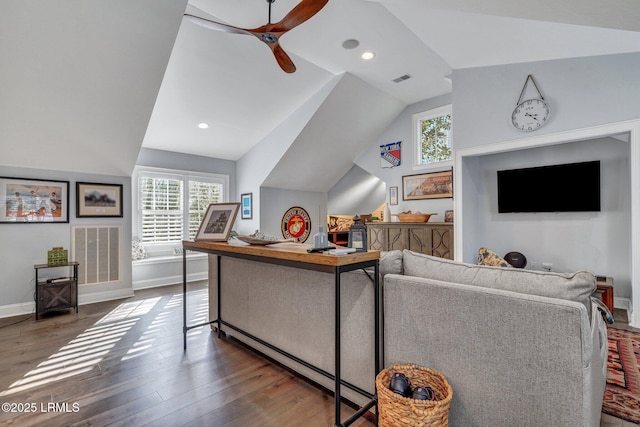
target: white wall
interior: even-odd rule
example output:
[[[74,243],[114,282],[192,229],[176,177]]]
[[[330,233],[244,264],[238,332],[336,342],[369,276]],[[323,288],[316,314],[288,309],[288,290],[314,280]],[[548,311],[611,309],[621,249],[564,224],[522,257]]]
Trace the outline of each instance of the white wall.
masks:
[[[79,286],[79,304],[83,304],[117,298],[132,296],[131,278],[132,274],[130,258],[131,238],[131,217],[130,213],[131,185],[129,177],[96,175],[57,171],[0,166],[0,176],[61,181],[69,181],[69,223],[37,224],[0,224],[0,269],[4,272],[0,277],[0,318],[34,312],[34,264],[47,264],[47,251],[54,247],[61,246],[68,250],[71,258],[71,230],[72,226],[91,225],[121,225],[120,264],[120,280],[107,283]],[[123,200],[124,218],[76,218],[76,182],[88,182],[118,184],[123,184]]]

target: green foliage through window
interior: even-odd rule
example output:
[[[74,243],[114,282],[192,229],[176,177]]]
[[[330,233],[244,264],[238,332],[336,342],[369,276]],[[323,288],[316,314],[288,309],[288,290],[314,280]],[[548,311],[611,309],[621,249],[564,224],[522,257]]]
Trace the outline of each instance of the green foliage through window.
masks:
[[[452,155],[451,144],[451,115],[449,114],[420,121],[420,163],[425,164],[442,161],[450,160]]]

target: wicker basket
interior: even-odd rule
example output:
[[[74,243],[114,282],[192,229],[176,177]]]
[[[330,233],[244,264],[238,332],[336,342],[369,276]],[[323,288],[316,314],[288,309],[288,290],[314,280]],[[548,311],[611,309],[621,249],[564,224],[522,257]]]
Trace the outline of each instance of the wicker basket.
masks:
[[[435,215],[430,213],[425,214],[419,213],[401,213],[399,214],[392,214],[392,216],[397,216],[400,222],[419,223],[423,223],[429,221],[430,216]]]
[[[438,426],[448,426],[448,418],[453,392],[445,377],[439,372],[413,364],[397,364],[383,370],[376,376],[376,385],[378,397],[378,427],[415,427]],[[392,376],[396,372],[401,372],[410,378],[413,387],[424,386],[429,386],[434,390],[437,400],[431,401],[413,399],[402,396],[391,391],[388,387]]]

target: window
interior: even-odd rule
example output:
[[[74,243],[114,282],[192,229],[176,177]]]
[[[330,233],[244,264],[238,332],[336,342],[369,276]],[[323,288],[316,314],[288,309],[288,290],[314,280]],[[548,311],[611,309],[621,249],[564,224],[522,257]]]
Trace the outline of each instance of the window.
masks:
[[[417,114],[413,116],[416,160],[414,166],[418,167],[422,166],[435,164],[442,165],[442,162],[451,162],[452,158],[452,147],[451,143],[452,121],[451,106],[444,107]]]
[[[137,186],[137,197],[134,224],[134,236],[138,237],[148,250],[152,253],[154,247],[159,250],[164,246],[176,247],[183,239],[193,239],[196,234],[206,210],[210,203],[224,202],[228,187],[228,176],[208,174],[194,174],[186,172],[137,167],[134,175]]]

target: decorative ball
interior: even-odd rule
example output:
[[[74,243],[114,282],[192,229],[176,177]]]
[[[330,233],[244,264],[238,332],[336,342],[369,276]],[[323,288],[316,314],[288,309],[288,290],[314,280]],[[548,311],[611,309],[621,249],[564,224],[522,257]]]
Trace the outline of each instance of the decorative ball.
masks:
[[[527,264],[527,260],[525,256],[521,253],[517,252],[509,252],[503,257],[505,261],[506,261],[512,266],[515,268],[524,268]]]

